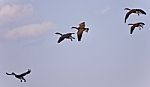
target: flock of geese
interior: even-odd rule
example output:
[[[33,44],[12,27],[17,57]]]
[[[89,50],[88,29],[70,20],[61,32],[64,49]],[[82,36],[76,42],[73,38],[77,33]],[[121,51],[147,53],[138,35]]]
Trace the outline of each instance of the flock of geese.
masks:
[[[132,9],[126,8],[123,10],[128,10],[128,11],[125,16],[125,22],[124,20],[125,24],[127,20],[131,14],[138,14],[138,17],[141,13],[142,14],[146,15],[146,12],[141,9]],[[138,23],[129,24],[127,25],[131,25],[130,32],[130,34],[132,34],[135,28],[138,27],[140,31],[142,27],[143,28],[144,25],[146,25],[142,22],[136,22]]]
[[[83,23],[80,23],[78,27],[71,27],[78,30],[77,33],[78,42],[79,41],[81,41],[82,35],[84,31],[86,32],[90,31],[88,30],[90,29],[85,27],[85,22],[81,22]],[[124,20],[125,24],[130,15],[134,13],[139,15],[142,14],[146,15],[146,12],[141,9],[132,9],[126,8],[123,10],[130,10],[126,13],[125,18],[125,22]],[[76,39],[71,35],[76,33],[70,33],[62,34],[58,32],[56,33],[54,33],[60,35],[60,38],[58,39],[58,43],[62,42],[64,39],[71,39],[69,40],[73,41],[73,39]],[[26,79],[23,77],[26,76],[26,75],[31,73],[31,71],[32,70],[28,69],[29,70],[21,74],[16,74],[13,72],[10,74],[6,72],[7,75],[13,75],[17,78],[20,79],[21,83],[22,81],[26,82]],[[127,25],[131,25],[130,32],[130,34],[132,34],[134,29],[137,27],[138,27],[140,31],[142,29],[145,24],[142,22],[136,22],[138,23],[129,24]]]
[[[77,33],[78,42],[79,41],[81,41],[82,35],[84,31],[86,32],[90,31],[88,30],[90,29],[85,27],[85,22],[83,22],[79,24],[79,27],[71,27],[78,30]],[[125,16],[125,21],[124,21],[126,24],[127,20],[131,14],[138,14],[138,17],[141,13],[142,14],[146,15],[146,12],[141,9],[132,9],[126,8],[123,10],[128,10],[128,11]],[[74,33],[70,33],[62,34],[58,32],[56,33],[54,33],[60,35],[60,37],[58,41],[59,44],[61,42],[65,39],[70,39],[72,41],[74,41],[72,40],[76,38],[72,37],[72,34],[76,34]],[[146,25],[142,22],[138,22],[136,23],[129,24],[127,25],[131,25],[130,32],[130,34],[132,34],[135,28],[138,27],[140,31],[142,27],[143,28],[144,25]]]
[[[81,22],[83,23],[80,23],[78,27],[71,27],[78,30],[77,33],[78,41],[81,41],[82,35],[84,31],[86,32],[90,31],[88,30],[90,29],[85,27],[85,22]],[[72,41],[74,41],[72,40],[76,38],[72,37],[73,36],[71,35],[76,33],[72,33],[62,34],[58,32],[54,34],[62,35],[61,36],[58,41],[58,43],[59,43],[65,39],[70,39]]]

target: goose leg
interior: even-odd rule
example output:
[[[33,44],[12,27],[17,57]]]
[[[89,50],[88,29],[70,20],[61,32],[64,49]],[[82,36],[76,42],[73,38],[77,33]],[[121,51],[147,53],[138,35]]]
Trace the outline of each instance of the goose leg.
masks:
[[[25,83],[26,81],[27,80],[23,78],[25,77],[22,77],[22,81],[23,79]]]
[[[71,36],[72,39],[76,39],[75,38]]]
[[[140,25],[141,28],[144,28],[142,27],[144,26]]]
[[[137,12],[137,13],[139,17],[140,12]]]
[[[22,79],[19,80],[22,82]]]
[[[26,79],[24,79],[24,82],[26,82]]]

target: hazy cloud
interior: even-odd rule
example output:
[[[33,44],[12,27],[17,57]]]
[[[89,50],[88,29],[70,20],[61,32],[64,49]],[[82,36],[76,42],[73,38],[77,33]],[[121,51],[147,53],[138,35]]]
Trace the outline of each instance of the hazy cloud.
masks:
[[[35,37],[46,33],[49,29],[53,27],[53,23],[49,22],[45,22],[38,24],[34,24],[24,25],[24,26],[13,29],[7,33],[5,37],[8,39],[15,40],[13,39],[26,38]]]
[[[5,5],[1,5],[0,8],[0,20],[2,21],[6,21],[21,18],[19,17],[23,17],[27,15],[32,13],[33,12],[33,8],[31,4],[24,5],[10,4],[3,4]]]
[[[109,7],[105,7],[101,12],[101,14],[105,14],[111,10],[112,9],[108,6]]]

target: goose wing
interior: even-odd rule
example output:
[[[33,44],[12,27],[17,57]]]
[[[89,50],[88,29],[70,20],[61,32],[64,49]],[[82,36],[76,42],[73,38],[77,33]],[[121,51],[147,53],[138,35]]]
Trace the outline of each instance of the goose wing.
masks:
[[[69,33],[65,34],[71,36],[72,34],[76,34],[74,33]]]
[[[141,9],[137,9],[137,11],[138,11],[142,14],[146,15],[146,12],[145,11]]]
[[[28,71],[19,75],[24,76],[32,72],[31,71],[29,68]]]
[[[82,36],[83,32],[84,31],[78,30],[77,34],[78,40],[79,41],[81,41]]]
[[[79,29],[76,27],[70,27],[72,28]]]
[[[138,23],[141,25],[145,25],[145,23],[141,22]]]
[[[59,43],[65,39],[65,37],[63,36],[61,36],[58,41],[58,43]]]
[[[61,36],[64,38],[69,38],[72,34],[76,34],[74,33],[68,33]]]
[[[134,24],[133,26],[131,26],[130,30],[130,34],[132,34],[135,28]]]
[[[125,24],[126,22],[126,21],[128,18],[131,13],[132,15],[132,10],[130,10],[130,11],[126,13],[125,18]]]

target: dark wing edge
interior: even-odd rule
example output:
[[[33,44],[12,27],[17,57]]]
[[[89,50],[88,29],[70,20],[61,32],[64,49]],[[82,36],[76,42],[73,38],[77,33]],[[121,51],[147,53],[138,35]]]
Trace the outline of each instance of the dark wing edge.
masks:
[[[135,28],[135,26],[131,26],[130,30],[130,34],[132,34]]]
[[[131,11],[130,11],[126,13],[125,18],[125,22],[124,20],[125,24],[128,18],[131,13]]]
[[[68,33],[65,35],[71,35],[76,33]]]
[[[146,15],[146,12],[140,9],[139,10],[142,14]]]
[[[82,35],[83,32],[81,31],[79,32],[77,32],[78,41],[81,41]]]
[[[144,25],[146,24],[142,22],[141,22],[138,23]]]
[[[60,37],[58,41],[58,43],[59,43],[65,39],[66,38]]]
[[[31,73],[31,70],[29,68],[28,71],[24,73],[20,74],[23,76],[27,75],[27,74]]]

